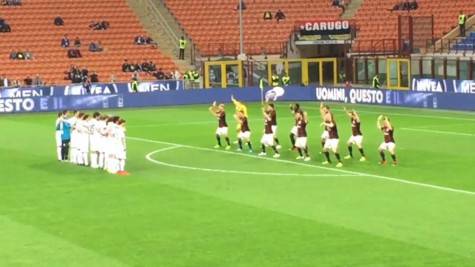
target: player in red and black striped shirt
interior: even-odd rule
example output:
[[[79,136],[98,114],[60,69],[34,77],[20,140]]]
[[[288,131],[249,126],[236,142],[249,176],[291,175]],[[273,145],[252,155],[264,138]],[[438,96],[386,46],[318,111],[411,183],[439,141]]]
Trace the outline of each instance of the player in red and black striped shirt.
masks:
[[[395,153],[396,147],[394,136],[394,128],[390,121],[390,120],[387,116],[381,115],[378,118],[377,122],[377,126],[383,133],[384,137],[384,141],[380,146],[378,150],[379,150],[381,158],[380,164],[385,166],[386,162],[384,151],[388,151],[391,155],[393,162],[393,166],[397,165],[396,152]]]

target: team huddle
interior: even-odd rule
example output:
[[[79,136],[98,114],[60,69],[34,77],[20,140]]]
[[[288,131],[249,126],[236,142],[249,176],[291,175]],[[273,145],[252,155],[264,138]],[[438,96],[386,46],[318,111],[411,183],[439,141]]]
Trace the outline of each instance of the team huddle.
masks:
[[[125,167],[126,157],[126,121],[117,116],[108,116],[95,112],[92,116],[81,112],[75,111],[71,114],[66,111],[58,113],[56,121],[56,132],[57,160],[64,162],[68,161],[74,164],[84,166],[89,166],[95,169],[103,169],[110,173],[115,174],[126,175]]]
[[[336,168],[344,167],[339,152],[339,138],[337,122],[329,106],[321,103],[319,108],[322,121],[320,125],[323,130],[321,137],[321,147],[324,158],[322,164],[327,165],[333,163],[330,154],[333,154],[336,160]],[[290,132],[291,150],[298,152],[297,160],[311,161],[307,142],[307,126],[309,123],[308,114],[302,109],[298,103],[289,106],[295,122]],[[279,151],[281,148],[277,134],[277,115],[274,103],[265,103],[262,109],[264,124],[263,135],[261,139],[261,151],[258,156],[267,156],[267,148],[272,148],[274,158],[280,158]],[[231,99],[236,109],[234,116],[237,126],[237,151],[243,151],[243,144],[247,144],[249,152],[253,153],[247,107],[241,102],[232,97]],[[393,161],[393,165],[397,165],[396,152],[396,146],[394,138],[394,129],[388,117],[381,114],[377,120],[377,127],[383,132],[384,140],[378,149],[381,159],[380,164],[386,164],[386,160],[385,151],[389,152]],[[348,154],[343,159],[352,159],[354,156],[353,147],[356,146],[360,154],[359,161],[364,162],[366,158],[363,146],[363,134],[361,130],[361,122],[359,114],[354,110],[349,111],[345,108],[344,110],[350,119],[352,134],[347,143]],[[225,105],[214,102],[209,109],[213,116],[217,117],[218,123],[218,127],[216,131],[217,144],[215,148],[223,147],[221,139],[224,138],[226,143],[225,148],[228,151],[231,147],[226,116]]]

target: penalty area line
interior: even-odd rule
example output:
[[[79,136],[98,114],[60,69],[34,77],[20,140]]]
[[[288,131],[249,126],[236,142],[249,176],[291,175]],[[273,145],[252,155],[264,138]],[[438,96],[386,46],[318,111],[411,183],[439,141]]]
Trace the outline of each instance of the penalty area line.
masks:
[[[412,181],[408,180],[373,174],[360,172],[350,171],[339,169],[308,164],[288,160],[269,158],[261,157],[254,155],[240,153],[228,151],[218,150],[195,146],[186,145],[143,138],[137,137],[127,137],[127,139],[132,140],[157,144],[168,145],[172,147],[167,147],[167,149],[174,149],[178,147],[188,148],[197,150],[217,152],[254,158],[292,164],[302,166],[342,173],[351,176],[358,176],[372,178],[406,184],[421,187],[433,189],[443,191],[463,194],[475,196],[475,192],[460,189],[417,182]]]

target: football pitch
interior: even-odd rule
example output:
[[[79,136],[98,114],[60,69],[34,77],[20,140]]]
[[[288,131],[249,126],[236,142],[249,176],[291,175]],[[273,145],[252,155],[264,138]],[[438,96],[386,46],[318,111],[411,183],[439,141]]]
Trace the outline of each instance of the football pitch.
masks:
[[[312,160],[308,162],[296,161],[297,153],[290,150],[289,132],[294,122],[287,102],[277,104],[279,136],[282,145],[281,158],[259,157],[263,120],[259,104],[249,104],[249,113],[254,152],[218,149],[214,149],[216,122],[205,105],[179,106],[148,109],[126,109],[105,112],[123,116],[127,121],[127,166],[130,176],[109,175],[102,171],[56,162],[54,132],[55,114],[2,115],[0,122],[0,266],[90,266],[105,267],[122,266],[205,267],[307,267],[325,266],[344,267],[427,266],[454,267],[475,266],[475,113],[354,105],[346,105],[360,112],[367,162],[359,162],[357,148],[354,160],[344,160],[344,167],[323,166],[319,139],[321,133],[318,103],[304,102],[300,104],[309,115],[309,148]],[[382,140],[382,134],[376,127],[376,118],[381,114],[388,115],[394,124],[399,166],[379,166],[377,149]],[[330,104],[338,122],[341,154],[346,155],[346,141],[351,133],[351,127],[342,105]],[[226,105],[231,141],[235,140],[234,106]]]

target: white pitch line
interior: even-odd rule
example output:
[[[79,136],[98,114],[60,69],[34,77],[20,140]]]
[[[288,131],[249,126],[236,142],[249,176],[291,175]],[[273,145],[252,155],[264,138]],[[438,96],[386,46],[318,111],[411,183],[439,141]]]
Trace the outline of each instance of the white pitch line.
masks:
[[[150,162],[169,167],[183,169],[188,170],[192,170],[208,172],[212,172],[234,174],[239,174],[258,175],[281,176],[287,176],[310,177],[335,177],[360,176],[358,175],[334,174],[310,174],[288,173],[266,172],[243,171],[233,170],[213,169],[187,166],[169,163],[168,163],[151,158],[155,154],[180,148],[183,148],[183,146],[172,146],[165,148],[156,150],[149,153],[145,156]],[[212,150],[215,152],[219,152],[219,150]]]
[[[209,120],[207,121],[201,121],[185,122],[167,123],[150,124],[136,125],[131,125],[127,127],[138,128],[151,128],[155,127],[172,126],[189,125],[193,125],[212,124],[216,124],[216,122],[214,121]]]
[[[200,147],[167,142],[160,141],[143,138],[135,137],[127,137],[127,139],[138,141],[167,145],[174,146],[179,146],[192,149],[206,151],[210,151],[230,154],[248,157],[274,161],[315,168],[320,169],[329,170],[342,173],[373,178],[401,183],[444,191],[457,193],[475,196],[475,192],[447,187],[417,182],[396,178],[372,174],[367,173],[350,171],[339,169],[314,165],[307,164],[288,160],[269,158],[259,157],[255,155],[218,150]]]
[[[434,130],[426,129],[408,128],[400,128],[403,130],[413,131],[431,133],[437,134],[454,135],[471,137],[475,137],[475,134],[466,133],[447,131]]]

